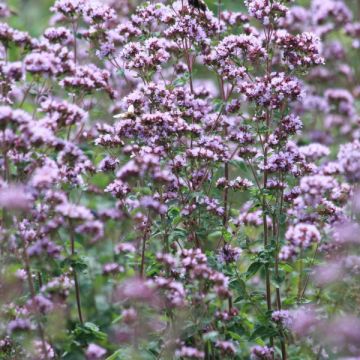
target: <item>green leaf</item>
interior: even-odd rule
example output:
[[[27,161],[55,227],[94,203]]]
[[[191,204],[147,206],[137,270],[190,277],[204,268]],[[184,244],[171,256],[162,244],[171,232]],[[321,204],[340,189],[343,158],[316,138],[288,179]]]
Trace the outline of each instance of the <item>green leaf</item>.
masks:
[[[217,112],[221,111],[222,107],[226,104],[225,103],[222,99],[214,99],[213,102],[214,106],[214,110]]]
[[[120,359],[120,356],[122,352],[121,350],[118,350],[111,355],[104,360],[116,360]]]
[[[236,278],[235,280],[230,282],[230,288],[236,290],[240,297],[241,298],[245,298],[246,300],[249,296],[247,293],[246,289],[246,285],[244,281],[242,279]]]
[[[277,288],[280,288],[281,285],[285,279],[285,277],[284,273],[279,271],[279,274],[276,276],[277,275],[273,275],[271,279],[271,283]]]
[[[211,241],[212,240],[216,240],[222,237],[222,231],[215,231],[213,232],[208,235],[208,239]]]
[[[122,77],[126,76],[125,75],[125,69],[121,68],[117,71],[117,74]]]
[[[81,256],[74,254],[76,255],[72,255],[64,259],[61,265],[63,267],[71,266],[72,268],[76,270],[81,271],[85,270],[88,266],[86,262],[87,259],[83,256]]]
[[[260,325],[256,327],[254,331],[250,337],[250,340],[254,340],[259,337],[264,338],[272,337],[277,335],[277,333],[276,329],[271,326],[261,325]]]
[[[175,228],[169,235],[169,240],[170,242],[175,240],[176,239],[186,239],[188,234],[186,230],[181,228]]]
[[[121,320],[123,316],[121,313],[120,315],[116,317],[112,320],[111,324],[115,324]]]
[[[230,164],[233,166],[244,172],[247,172],[248,170],[248,168],[244,161],[238,160],[232,160],[231,159]]]
[[[257,262],[253,262],[249,267],[246,273],[246,278],[248,279],[255,275],[262,267],[263,265],[263,263],[256,261]]]
[[[173,82],[173,86],[177,87],[178,86],[183,86],[189,81],[190,75],[187,71],[184,75],[178,78]]]
[[[78,340],[81,342],[87,342],[93,340],[106,340],[107,338],[107,334],[101,331],[100,331],[99,327],[95,324],[90,322],[87,322],[82,325],[78,325],[73,332],[76,340]]]
[[[219,335],[220,334],[216,331],[211,331],[206,333],[202,336],[204,341],[210,341],[214,342],[213,341],[217,340],[217,339]]]
[[[291,296],[286,298],[283,300],[283,305],[287,306],[291,306],[297,303],[297,297],[295,296]]]
[[[230,242],[232,239],[232,234],[228,231],[224,229],[223,229],[222,233],[223,239],[224,237],[225,242]]]
[[[240,335],[234,332],[230,331],[227,332],[227,333],[232,339],[237,341],[241,341],[242,339]]]
[[[292,273],[294,270],[292,266],[288,264],[281,264],[279,265],[280,269],[281,269],[285,272],[290,273]]]

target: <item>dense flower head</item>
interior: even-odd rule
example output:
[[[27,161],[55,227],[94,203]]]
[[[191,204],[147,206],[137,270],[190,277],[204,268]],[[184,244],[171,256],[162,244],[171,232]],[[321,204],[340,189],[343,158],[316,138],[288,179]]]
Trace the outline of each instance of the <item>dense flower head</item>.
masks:
[[[104,90],[108,93],[110,97],[114,97],[114,92],[109,83],[110,74],[108,71],[99,69],[95,65],[91,64],[77,67],[74,74],[67,76],[62,80],[60,81],[60,85],[69,90],[69,91],[82,92],[89,94],[95,91]]]
[[[314,225],[308,224],[299,223],[294,226],[290,227],[286,233],[286,239],[293,245],[298,247],[303,248],[309,247],[312,243],[316,243],[320,241],[320,233]]]
[[[303,33],[295,35],[295,36],[283,31],[278,31],[276,34],[276,44],[281,48],[283,52],[283,56],[284,60],[288,63],[291,68],[296,67],[303,67],[315,65],[319,65],[324,63],[324,59],[320,56],[320,39],[312,33]]]
[[[324,1],[318,0],[313,0],[311,10],[313,13],[313,19],[316,24],[321,24],[327,20],[332,17],[336,25],[341,25],[345,24],[351,20],[352,14],[350,10],[344,2],[335,0],[328,0]]]
[[[245,14],[241,12],[235,12],[227,10],[224,10],[221,14],[221,18],[227,25],[231,26],[243,24],[247,24],[249,21],[249,17]]]
[[[342,170],[347,178],[351,181],[356,181],[360,180],[359,163],[358,159],[360,155],[360,144],[358,140],[355,140],[354,142],[342,145],[341,146],[339,151],[338,158]]]
[[[73,16],[80,12],[83,8],[85,3],[85,1],[81,0],[57,0],[54,4],[54,5],[51,9],[52,11],[56,11],[61,13],[66,16]]]
[[[0,206],[5,209],[20,209],[24,210],[28,209],[31,205],[33,200],[31,195],[23,186],[15,185],[9,185],[3,186],[0,190]]]
[[[274,140],[276,141],[287,140],[290,135],[292,135],[300,133],[302,128],[303,128],[303,124],[300,118],[294,114],[290,114],[282,118],[278,126],[275,130],[273,136],[274,134]]]
[[[131,14],[131,20],[136,26],[143,25],[145,26],[157,21],[159,20],[166,23],[172,23],[174,19],[174,14],[169,7],[161,3],[149,4],[149,3],[144,6],[139,6],[136,10],[135,14]]]
[[[247,35],[230,35],[225,38],[214,48],[210,54],[205,56],[204,61],[207,65],[215,69],[228,80],[237,81],[242,78],[246,78],[246,67],[243,66],[249,61],[253,62],[257,60],[266,58],[267,54],[259,38],[251,34]]]
[[[230,355],[235,355],[237,351],[235,346],[233,342],[231,341],[222,341],[218,340],[216,343],[216,347],[220,349],[223,354]]]
[[[255,360],[269,360],[273,358],[273,354],[274,352],[273,348],[272,348],[265,346],[264,347],[260,346],[256,346],[251,349],[251,358]]]
[[[86,358],[90,360],[93,360],[102,359],[105,354],[106,354],[106,350],[97,344],[91,343],[88,347],[86,351]]]
[[[31,47],[32,47],[33,43],[31,38],[29,34],[27,32],[23,32],[12,28],[7,24],[5,23],[1,23],[0,26],[0,40],[7,46],[13,43],[14,44],[18,46]]]
[[[10,333],[17,331],[25,331],[29,330],[33,328],[33,324],[31,324],[30,320],[26,319],[18,318],[9,322],[7,327],[7,331]]]
[[[73,40],[71,32],[66,28],[64,27],[50,27],[52,28],[47,28],[44,33],[44,37],[52,43],[60,43],[66,45],[72,42]]]
[[[250,100],[261,106],[269,106],[272,108],[279,108],[284,101],[295,101],[302,95],[301,88],[299,81],[295,78],[287,76],[285,73],[275,73],[275,72],[263,77],[256,77],[254,82],[252,81],[245,81],[239,85],[239,92],[245,95]]]
[[[285,16],[288,10],[286,7],[279,2],[273,1],[275,2],[270,2],[266,0],[246,0],[245,3],[248,9],[249,15],[252,16],[260,21],[265,25],[269,25],[273,21],[279,19],[277,18]]]
[[[225,59],[233,56],[243,61],[250,59],[250,60],[254,60],[258,58],[262,58],[266,57],[266,50],[263,48],[261,40],[257,37],[253,35],[230,35],[223,39],[220,43],[215,49],[216,58],[221,59]]]
[[[170,22],[170,26],[163,32],[166,38],[172,39],[178,43],[180,47],[182,47],[182,43],[181,39],[186,38],[200,45],[206,46],[210,44],[210,38],[220,32],[222,25],[211,11],[199,12],[193,12],[192,8],[188,6],[182,6],[181,2],[177,1],[175,3],[181,16],[175,16],[173,20],[166,12],[162,14],[162,21],[168,23]],[[172,14],[173,11],[169,10]]]
[[[175,355],[180,358],[183,357],[187,358],[200,359],[204,359],[205,357],[205,353],[202,351],[192,347],[183,346],[178,350],[176,351]]]
[[[358,40],[359,32],[360,34],[360,23],[358,22],[354,22],[356,23],[350,23],[346,24],[345,29],[345,34],[354,39],[352,43],[353,48],[359,48],[360,44]]]
[[[41,52],[39,53],[33,53],[28,55],[24,60],[25,64],[25,68],[29,73],[36,74],[47,74],[51,76],[56,74],[58,70],[59,63],[59,59],[56,58],[53,54],[45,52]]]
[[[239,248],[233,247],[231,245],[227,244],[225,244],[218,254],[218,260],[223,263],[230,263],[234,262],[238,260],[242,252],[243,251]]]
[[[55,358],[55,353],[52,347],[49,343],[43,343],[43,342],[39,340],[35,340],[37,341],[34,341],[34,350],[35,354],[39,359],[43,360],[47,359],[51,359]]]
[[[110,7],[105,4],[101,4],[100,2],[92,1],[85,3],[83,8],[82,11],[83,17],[85,22],[92,24],[101,22],[104,23],[109,22],[115,20],[116,16],[116,12]]]
[[[316,143],[313,143],[308,145],[300,147],[300,151],[305,157],[311,161],[313,161],[329,155],[330,151],[328,147],[324,145]]]
[[[9,8],[5,3],[1,3],[0,6],[0,17],[3,18],[9,17],[11,14],[11,12]]]
[[[56,208],[57,212],[58,212],[62,215],[70,219],[91,220],[93,219],[93,216],[90,210],[80,205],[73,204],[69,203],[63,203],[65,204],[58,205]]]
[[[58,128],[65,126],[78,125],[86,121],[87,117],[87,113],[81,108],[74,104],[69,103],[65,101],[46,100],[41,103],[41,111],[50,115],[51,119],[56,123]]]
[[[271,315],[273,321],[282,325],[285,327],[291,327],[293,320],[292,315],[289,311],[285,310],[277,310],[272,313],[272,317]]]
[[[146,40],[143,44],[136,42],[126,44],[122,52],[121,56],[125,61],[125,66],[127,69],[142,70],[140,71],[155,69],[159,69],[161,65],[169,60],[171,56],[170,52],[174,46],[172,43],[163,39],[151,38]]]

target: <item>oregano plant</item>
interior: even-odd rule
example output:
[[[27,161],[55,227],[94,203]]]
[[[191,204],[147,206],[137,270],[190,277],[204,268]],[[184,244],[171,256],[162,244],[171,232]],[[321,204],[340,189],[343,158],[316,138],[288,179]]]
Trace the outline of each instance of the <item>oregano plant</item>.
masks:
[[[192,0],[141,1],[131,0],[55,0],[48,9],[48,23],[39,36],[24,20],[27,15],[15,10],[12,2],[0,4],[0,191],[0,359],[107,359],[229,359],[280,360],[360,359],[359,236],[360,125],[359,106],[360,92],[358,59],[360,28],[360,10],[355,2],[343,0],[246,0],[237,2]],[[46,7],[45,3],[28,0],[36,7]]]

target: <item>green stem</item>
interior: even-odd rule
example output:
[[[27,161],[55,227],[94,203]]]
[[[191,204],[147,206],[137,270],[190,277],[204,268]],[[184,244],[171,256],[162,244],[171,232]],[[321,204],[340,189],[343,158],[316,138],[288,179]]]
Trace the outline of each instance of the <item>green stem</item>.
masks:
[[[83,324],[83,318],[81,306],[80,289],[77,275],[76,270],[77,269],[73,268],[73,275],[75,287],[75,291],[77,307],[79,319],[80,323]],[[69,220],[69,228],[71,247],[71,252],[72,258],[75,254],[75,238],[73,228],[73,224],[71,220]]]

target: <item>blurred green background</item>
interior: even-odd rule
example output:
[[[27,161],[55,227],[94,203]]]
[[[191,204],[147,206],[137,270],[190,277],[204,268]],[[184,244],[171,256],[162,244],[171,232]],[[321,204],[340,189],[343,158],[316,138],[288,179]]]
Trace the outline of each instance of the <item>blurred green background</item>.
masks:
[[[37,36],[41,34],[46,27],[50,18],[51,14],[49,10],[55,0],[7,0],[7,4],[8,4],[10,8],[17,16],[13,16],[9,19],[9,23],[14,27],[20,30],[27,31],[33,36]]]
[[[9,19],[9,23],[14,27],[24,31],[28,31],[33,36],[39,36],[46,27],[51,16],[50,8],[53,4],[55,0],[8,0],[7,3],[16,16],[14,16]],[[223,5],[223,9],[240,10],[244,10],[243,0],[222,0]],[[217,6],[217,0],[205,0],[208,6],[214,10]],[[106,2],[106,0],[100,0],[100,2]]]
[[[17,16],[13,16],[9,21],[10,25],[20,30],[27,31],[33,36],[39,36],[47,26],[49,19],[51,16],[50,8],[53,4],[55,0],[7,0],[7,3]],[[244,10],[244,0],[222,0],[222,8],[235,11]],[[217,7],[218,0],[204,0],[211,9],[215,10]],[[309,3],[309,0],[298,0],[294,2],[299,5],[304,5]],[[99,2],[106,2],[106,0],[99,0]],[[354,0],[355,3],[360,0]]]

